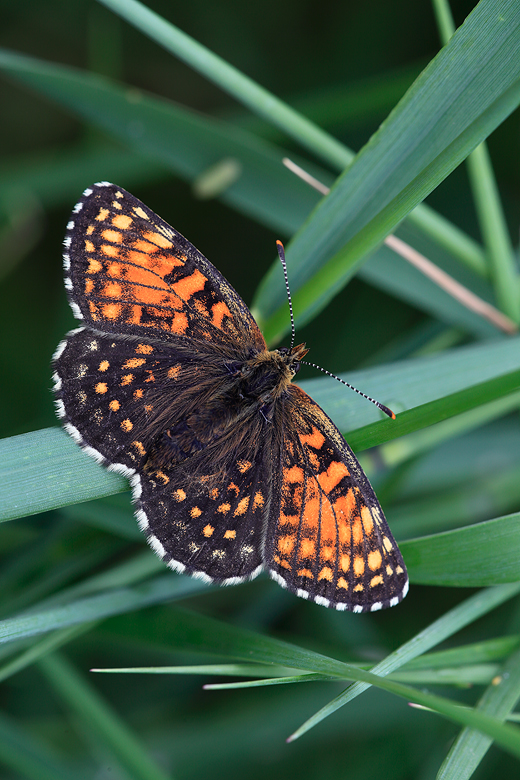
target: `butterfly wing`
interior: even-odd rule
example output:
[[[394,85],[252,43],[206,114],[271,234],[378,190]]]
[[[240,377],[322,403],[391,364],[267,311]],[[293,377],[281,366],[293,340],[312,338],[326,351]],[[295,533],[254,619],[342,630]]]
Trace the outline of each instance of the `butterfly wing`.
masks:
[[[218,270],[188,241],[140,201],[120,187],[107,183],[100,183],[86,190],[74,210],[65,240],[64,264],[67,276],[65,284],[75,316],[86,324],[105,333],[130,334],[169,342],[182,339],[211,341],[216,344],[233,340],[244,348],[265,349],[265,342],[247,306]]]
[[[264,559],[272,577],[282,585],[298,595],[338,609],[359,612],[375,610],[395,605],[406,595],[408,584],[406,569],[399,549],[393,538],[374,491],[351,450],[334,424],[318,405],[299,387],[290,385],[281,413],[283,417],[283,440],[280,447],[279,501],[271,504]]]

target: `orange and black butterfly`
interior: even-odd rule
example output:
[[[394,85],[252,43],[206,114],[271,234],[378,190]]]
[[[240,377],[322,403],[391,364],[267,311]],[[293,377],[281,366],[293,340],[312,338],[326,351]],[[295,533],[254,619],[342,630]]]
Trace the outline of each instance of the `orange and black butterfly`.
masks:
[[[56,404],[66,429],[87,453],[111,470],[125,475],[131,482],[138,521],[152,548],[171,569],[222,584],[236,584],[252,578],[265,569],[282,587],[324,606],[357,612],[376,610],[397,604],[408,591],[406,568],[368,479],[336,426],[317,404],[292,381],[307,350],[304,345],[270,350],[247,306],[221,274],[195,247],[130,193],[112,184],[101,183],[86,190],[73,212],[65,241],[65,284],[73,311],[82,324],[59,345],[54,357]]]

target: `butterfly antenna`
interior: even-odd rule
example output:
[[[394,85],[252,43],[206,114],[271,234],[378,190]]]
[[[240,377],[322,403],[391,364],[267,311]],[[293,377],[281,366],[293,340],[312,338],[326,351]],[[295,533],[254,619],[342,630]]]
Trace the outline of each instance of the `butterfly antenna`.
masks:
[[[302,364],[312,367],[321,371],[327,375],[335,379],[344,385],[375,405],[392,419],[396,419],[395,413],[387,407],[350,384],[334,374],[316,364],[305,361],[301,361]]]
[[[278,254],[283,268],[284,277],[289,307],[291,327],[291,341],[290,348],[294,347],[295,335],[295,328],[293,311],[291,294],[288,279],[287,270],[284,247],[281,241],[277,240],[276,242]]]
[[[327,375],[335,379],[375,405],[388,416],[392,419],[396,419],[394,412],[387,407],[329,371],[316,364],[305,361],[300,361],[302,365],[306,365],[312,367],[321,371]],[[292,335],[291,340],[291,350],[295,340],[295,328],[292,303],[291,294],[288,279],[284,248],[282,241],[278,240],[276,242],[278,254],[283,268],[285,282],[290,314],[291,328]]]

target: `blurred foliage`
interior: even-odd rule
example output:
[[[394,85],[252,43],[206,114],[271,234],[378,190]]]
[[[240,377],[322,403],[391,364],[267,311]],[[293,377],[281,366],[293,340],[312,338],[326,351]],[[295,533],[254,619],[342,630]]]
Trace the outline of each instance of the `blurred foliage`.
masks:
[[[413,576],[410,594],[401,606],[381,614],[355,615],[329,611],[291,596],[265,577],[237,588],[217,589],[169,573],[142,544],[123,479],[112,479],[49,427],[55,426],[49,363],[54,347],[74,322],[62,286],[60,247],[70,210],[84,188],[96,180],[111,179],[130,190],[185,235],[213,261],[248,303],[268,299],[275,238],[288,241],[320,198],[274,164],[283,150],[331,184],[337,172],[114,14],[91,0],[69,3],[2,0],[0,46],[13,52],[117,80],[110,99],[89,122],[86,95],[72,84],[68,110],[42,86],[27,91],[13,75],[1,80],[0,244],[1,402],[3,497],[16,521],[2,525],[0,584],[0,761],[4,778],[127,777],[303,777],[401,780],[471,776],[475,754],[475,778],[517,778],[519,765],[505,729],[490,750],[478,731],[462,731],[447,761],[446,756],[460,727],[438,715],[409,708],[405,699],[371,687],[289,746],[284,739],[346,689],[342,679],[244,690],[202,691],[202,683],[227,680],[223,671],[198,675],[88,675],[89,668],[244,663],[255,648],[254,662],[277,663],[273,676],[318,672],[318,653],[327,656],[331,675],[339,662],[396,674],[392,678],[503,720],[519,698],[517,636],[520,632],[517,555],[520,540],[520,431],[518,415],[518,337],[508,337],[439,293],[383,248],[297,333],[312,349],[311,358],[401,412],[394,430],[407,436],[389,442],[391,421],[369,428],[377,416],[344,388],[305,369],[306,386],[361,450],[375,441],[380,446],[361,455],[397,539],[424,538],[404,543]],[[429,3],[267,1],[258,6],[229,0],[183,4],[154,0],[150,7],[357,152],[366,143],[441,46],[434,15]],[[516,110],[487,140],[504,219],[513,242],[517,240],[520,193],[519,114]],[[487,260],[475,186],[462,164],[429,195],[427,204],[458,228]],[[244,175],[248,188],[203,201],[194,195],[193,180],[207,169],[216,136],[239,148],[251,165]],[[409,220],[399,234],[477,293],[500,307],[496,266],[480,274]],[[179,147],[156,154],[144,123],[152,124],[167,148],[171,105],[192,110],[193,159]],[[142,121],[111,119],[117,95],[141,112]],[[472,1],[454,0],[452,10],[457,27],[476,5]],[[298,648],[282,668],[281,645],[269,645],[272,637]],[[300,270],[294,260],[290,283],[298,290]],[[272,305],[284,285],[280,270]],[[494,585],[480,595],[467,587]],[[428,654],[452,649],[459,657]],[[66,474],[68,489],[55,491]],[[489,521],[472,534],[470,524]],[[208,145],[198,140],[208,127]],[[96,495],[96,502],[73,503]]]

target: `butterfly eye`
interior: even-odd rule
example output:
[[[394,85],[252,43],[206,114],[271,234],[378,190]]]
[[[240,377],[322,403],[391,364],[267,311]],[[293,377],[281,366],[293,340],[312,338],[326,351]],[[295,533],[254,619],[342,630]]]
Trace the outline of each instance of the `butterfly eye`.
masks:
[[[296,362],[291,365],[291,370],[296,374],[298,373],[301,367],[301,363],[300,362]]]
[[[278,347],[278,352],[283,355],[287,355],[289,352],[290,351],[289,348],[285,347],[280,347],[279,349]]]

